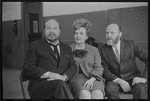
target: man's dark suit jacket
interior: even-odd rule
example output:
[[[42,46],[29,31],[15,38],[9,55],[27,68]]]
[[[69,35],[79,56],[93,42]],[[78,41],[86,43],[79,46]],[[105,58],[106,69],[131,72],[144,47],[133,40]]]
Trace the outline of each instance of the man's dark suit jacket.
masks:
[[[125,80],[130,80],[135,77],[139,77],[144,76],[142,77],[147,78],[147,70],[146,68],[142,76],[141,73],[137,67],[135,62],[135,58],[137,57],[142,61],[148,61],[148,52],[147,50],[142,48],[137,44],[135,44],[133,40],[129,40],[121,39],[120,60],[120,64],[118,61],[113,51],[112,46],[105,44],[101,47],[101,51],[100,52],[102,60],[102,65],[104,69],[103,73],[103,77],[107,80],[105,81],[111,81],[119,77]]]
[[[25,62],[23,66],[23,72],[28,79],[29,79],[29,83],[28,88],[30,96],[31,95],[41,86],[46,82],[47,82],[45,78],[45,80],[40,78],[43,74],[49,71],[51,72],[58,73],[62,75],[62,74],[66,74],[68,76],[68,80],[71,81],[73,77],[76,72],[75,61],[74,63],[71,47],[67,45],[60,42],[60,61],[58,65],[57,59],[56,59],[53,51],[48,43],[45,39],[41,39],[43,40],[39,40],[30,44],[28,49],[27,54],[25,58]],[[52,86],[51,84],[50,86]]]

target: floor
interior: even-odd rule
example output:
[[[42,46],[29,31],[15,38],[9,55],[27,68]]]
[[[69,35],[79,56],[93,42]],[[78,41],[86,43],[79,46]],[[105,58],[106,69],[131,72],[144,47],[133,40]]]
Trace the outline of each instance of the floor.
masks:
[[[23,97],[21,89],[20,80],[19,78],[21,70],[17,69],[13,69],[6,68],[2,69],[3,89],[3,99],[23,99]],[[27,99],[29,99],[29,96],[27,90],[28,81],[26,82],[24,82],[25,94]],[[126,94],[128,95],[123,95],[125,94],[121,95],[121,99],[132,99],[132,95]]]
[[[2,74],[3,88],[3,99],[23,99],[22,90],[21,92],[20,80],[19,78],[21,70],[17,69],[13,69],[3,68],[2,70]],[[27,90],[25,90],[26,98],[29,99],[29,96]],[[27,86],[28,82],[25,82],[24,85],[25,89],[27,89]]]

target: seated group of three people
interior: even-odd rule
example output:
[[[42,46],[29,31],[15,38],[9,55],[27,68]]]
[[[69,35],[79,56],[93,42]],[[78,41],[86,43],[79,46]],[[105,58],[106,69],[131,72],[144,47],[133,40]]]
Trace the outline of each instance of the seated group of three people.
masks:
[[[59,40],[61,33],[61,26],[59,22],[55,19],[51,19],[45,22],[44,29],[44,38],[40,40],[33,42],[29,44],[28,49],[23,67],[23,74],[29,78],[29,82],[28,87],[29,95],[31,99],[92,99],[105,99],[106,94],[109,99],[120,99],[119,94],[120,91],[128,92],[131,91],[134,99],[147,99],[145,88],[145,84],[147,83],[146,74],[146,70],[143,72],[144,76],[141,76],[140,72],[137,67],[135,61],[135,57],[137,57],[143,61],[148,61],[148,53],[145,49],[140,47],[139,45],[134,43],[134,41],[130,40],[121,39],[122,33],[120,27],[116,24],[111,24],[107,26],[106,31],[106,37],[107,43],[102,46],[100,51],[95,47],[86,43],[86,41],[90,35],[90,32],[92,24],[84,18],[80,18],[73,22],[74,35],[75,43],[69,46],[63,43]],[[115,51],[118,47],[119,51]]]

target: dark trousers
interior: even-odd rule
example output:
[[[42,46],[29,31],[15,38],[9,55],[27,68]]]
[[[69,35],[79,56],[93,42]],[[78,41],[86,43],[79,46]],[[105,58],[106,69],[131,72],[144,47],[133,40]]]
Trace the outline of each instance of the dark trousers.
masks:
[[[48,81],[41,86],[41,87],[37,89],[35,93],[31,96],[30,95],[31,99],[74,99],[72,94],[71,93],[67,83],[61,80],[54,80],[52,81]]]
[[[133,99],[147,99],[147,94],[146,87],[147,83],[142,83],[134,84],[132,87],[132,80],[130,80],[126,82],[130,83],[129,84],[131,88],[131,92],[133,95]],[[105,90],[106,94],[108,97],[108,99],[120,99],[119,92],[123,92],[123,91],[119,84],[116,83],[111,81],[107,81],[106,83]]]

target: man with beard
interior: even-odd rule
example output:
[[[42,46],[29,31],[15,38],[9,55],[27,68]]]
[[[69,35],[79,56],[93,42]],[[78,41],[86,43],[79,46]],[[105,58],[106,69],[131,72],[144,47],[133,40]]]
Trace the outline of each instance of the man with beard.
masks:
[[[102,46],[100,52],[102,60],[102,65],[104,69],[103,74],[103,76],[106,80],[106,84],[105,88],[106,94],[108,97],[108,99],[120,99],[119,92],[123,91],[124,92],[131,92],[133,95],[133,99],[145,99],[147,98],[146,93],[145,86],[147,83],[147,69],[146,67],[142,76],[141,73],[137,67],[135,62],[135,58],[137,57],[142,61],[147,62],[148,60],[148,51],[145,49],[141,47],[132,40],[129,40],[121,39],[122,33],[120,27],[116,24],[111,24],[107,26],[106,31],[106,37],[107,43]]]
[[[28,50],[26,55],[25,60],[23,67],[23,75],[29,79],[29,83],[28,87],[29,95],[31,99],[53,99],[51,98],[58,99],[73,99],[73,97],[68,86],[74,76],[74,75],[76,72],[75,61],[74,63],[71,47],[65,44],[64,44],[60,41],[59,40],[61,30],[61,26],[60,25],[56,19],[51,19],[45,22],[44,35],[45,37],[42,39],[34,42],[29,45]]]

